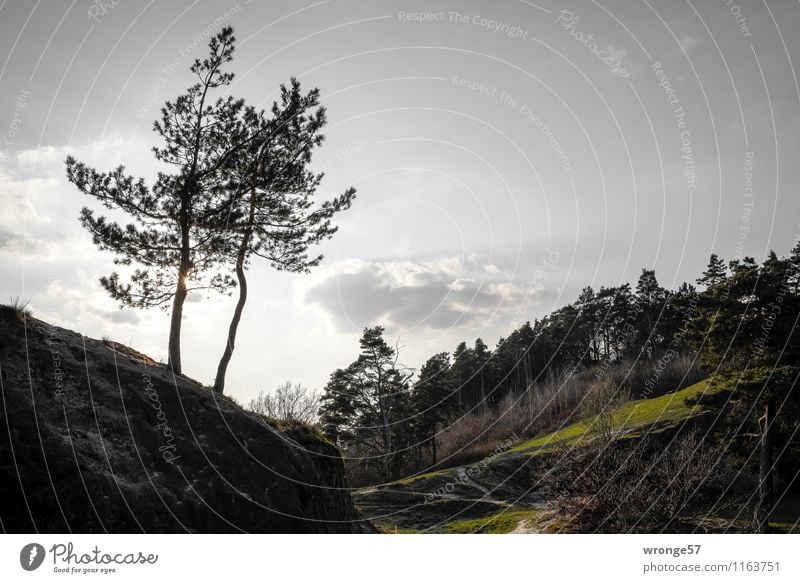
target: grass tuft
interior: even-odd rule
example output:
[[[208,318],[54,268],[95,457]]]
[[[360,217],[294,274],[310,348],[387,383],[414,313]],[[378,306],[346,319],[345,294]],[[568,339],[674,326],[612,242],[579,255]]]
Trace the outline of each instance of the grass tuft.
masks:
[[[0,304],[0,317],[6,320],[10,320],[14,318],[21,321],[24,321],[32,316],[31,311],[28,307],[29,303],[29,300],[23,301],[18,297],[11,299],[9,304]]]
[[[544,509],[527,509],[525,510],[505,510],[491,516],[487,517],[464,520],[453,521],[442,526],[443,532],[453,534],[504,534],[512,532],[519,524],[522,520],[531,520],[535,522],[544,513]]]

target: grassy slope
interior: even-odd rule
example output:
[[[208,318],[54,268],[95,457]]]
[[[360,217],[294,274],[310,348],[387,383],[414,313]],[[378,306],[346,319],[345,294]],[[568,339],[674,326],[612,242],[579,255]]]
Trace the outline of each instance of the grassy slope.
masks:
[[[468,466],[433,472],[408,478],[379,487],[362,489],[354,494],[355,502],[382,532],[504,533],[513,531],[522,520],[533,523],[546,518],[541,502],[527,492],[527,465],[534,457],[551,452],[558,445],[586,439],[591,421],[582,421],[570,424],[554,432],[528,440],[495,457],[485,470],[468,483],[459,482],[458,477]],[[679,391],[658,397],[633,401],[619,409],[615,416],[615,424],[626,438],[634,438],[644,433],[665,431],[704,413],[703,398],[721,390],[711,389],[706,380]],[[448,498],[426,499],[426,495],[441,489],[448,484],[456,485]],[[511,475],[517,475],[516,483],[507,478]],[[479,487],[489,491],[487,496]]]
[[[688,419],[704,412],[702,397],[721,392],[719,388],[709,388],[707,381],[702,381],[687,388],[655,398],[632,401],[616,412],[615,419],[616,430],[626,433],[629,437],[638,436],[644,428],[648,432],[659,431],[671,428]],[[511,449],[508,453],[523,453],[533,455],[550,451],[557,445],[573,441],[578,442],[586,437],[591,420],[573,423],[554,432],[526,441]],[[690,406],[687,401],[697,403]]]

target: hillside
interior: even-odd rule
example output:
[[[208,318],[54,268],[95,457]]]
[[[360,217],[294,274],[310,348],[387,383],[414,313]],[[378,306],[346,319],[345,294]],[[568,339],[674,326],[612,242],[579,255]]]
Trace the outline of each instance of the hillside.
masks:
[[[0,376],[3,406],[0,417],[0,525],[5,532],[145,532],[154,533],[209,532],[347,533],[373,530],[357,516],[347,486],[340,454],[335,447],[307,427],[292,427],[279,431],[262,419],[190,379],[173,376],[166,367],[122,345],[89,338],[20,314],[5,306],[0,313]]]
[[[547,469],[557,448],[572,445],[587,438],[587,422],[575,422],[551,433],[523,441],[477,464],[428,473],[381,486],[358,490],[353,496],[358,508],[384,532],[471,533],[543,532],[558,532],[564,525],[547,510],[547,495],[537,485],[539,478]],[[714,421],[714,415],[703,404],[721,389],[710,389],[706,380],[682,390],[653,398],[634,401],[623,406],[615,415],[617,432],[622,439],[636,439],[646,434],[652,437],[668,439],[677,432],[698,426],[707,426]]]

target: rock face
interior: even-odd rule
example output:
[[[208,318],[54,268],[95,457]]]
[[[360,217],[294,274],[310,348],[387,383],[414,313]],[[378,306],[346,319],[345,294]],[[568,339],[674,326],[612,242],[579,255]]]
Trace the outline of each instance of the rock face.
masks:
[[[360,519],[352,503],[339,451],[310,429],[298,426],[277,430],[260,417],[188,379],[174,376],[166,367],[122,345],[91,339],[28,317],[25,321],[6,307],[0,315],[0,378],[2,382],[2,407],[0,411],[0,526],[4,532],[147,532],[151,533],[202,532],[346,533],[371,531],[372,526]]]

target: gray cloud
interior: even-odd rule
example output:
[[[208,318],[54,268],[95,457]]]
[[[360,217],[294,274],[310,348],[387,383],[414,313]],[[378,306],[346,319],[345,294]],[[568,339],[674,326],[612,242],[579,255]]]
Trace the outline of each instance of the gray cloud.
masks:
[[[130,310],[119,310],[110,313],[112,322],[116,324],[128,324],[135,325],[139,323],[141,319],[139,314],[137,312]]]
[[[430,262],[371,262],[367,261],[345,262],[333,265],[306,290],[305,300],[320,307],[331,316],[337,329],[344,331],[378,323],[402,330],[417,328],[439,330],[485,322],[514,313],[521,301],[542,291],[512,281],[491,264],[483,264],[474,259],[463,261],[456,257]]]

